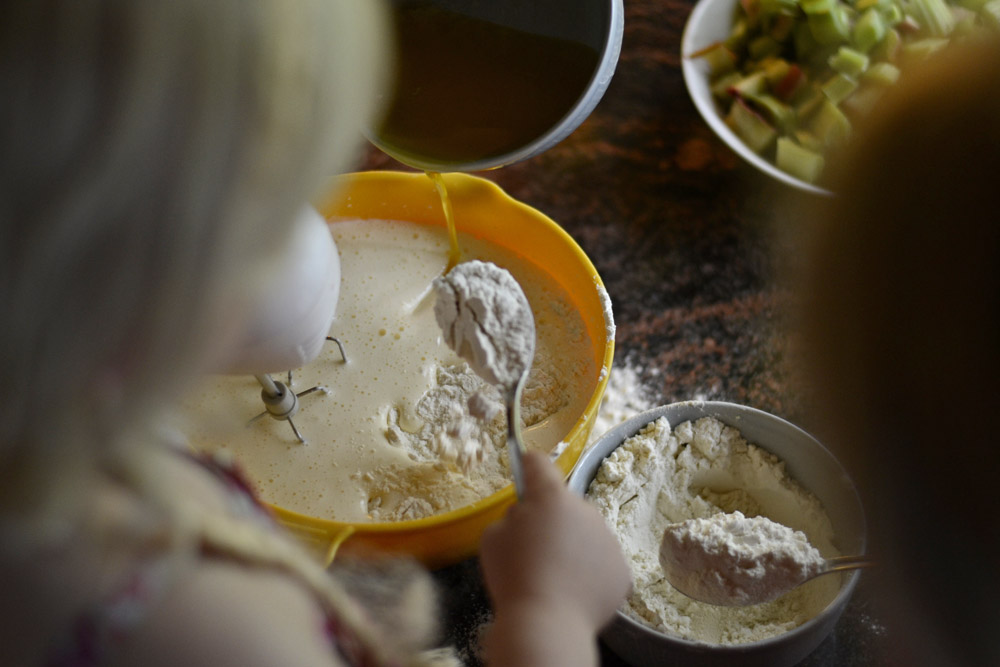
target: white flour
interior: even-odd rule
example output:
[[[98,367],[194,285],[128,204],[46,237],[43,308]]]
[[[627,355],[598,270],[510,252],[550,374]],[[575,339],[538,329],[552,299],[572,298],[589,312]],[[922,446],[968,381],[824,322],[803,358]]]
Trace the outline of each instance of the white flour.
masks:
[[[610,296],[597,277],[595,277],[595,284],[602,307],[602,311],[606,330],[606,336],[609,341],[614,341],[616,333],[616,326],[613,313],[613,305]]]
[[[610,429],[637,414],[652,408],[656,404],[649,391],[643,386],[637,369],[630,365],[613,365],[608,381],[591,433],[590,441],[594,442]]]
[[[534,317],[526,297],[517,282],[509,272],[490,262],[474,260],[457,264],[446,274],[433,280],[436,296],[434,313],[448,346],[468,362],[479,377],[504,391],[504,396],[515,387],[532,363],[535,347]],[[444,460],[454,462],[466,472],[484,460],[487,439],[478,434],[481,430],[476,417],[487,423],[503,409],[503,404],[490,399],[484,392],[476,392],[464,402],[470,415],[463,414],[460,403],[452,401],[445,404],[450,413],[432,423],[446,423],[447,427],[439,431],[434,439],[435,449]]]
[[[761,640],[793,629],[821,611],[836,594],[840,585],[839,575],[828,575],[807,583],[775,601],[748,607],[722,607],[694,601],[675,590],[665,579],[657,555],[667,525],[695,518],[707,518],[717,513],[739,511],[748,516],[763,515],[804,533],[825,557],[836,555],[831,524],[817,499],[786,475],[782,461],[744,440],[738,431],[710,417],[680,424],[673,429],[663,417],[649,424],[618,448],[604,461],[587,493],[618,536],[631,568],[635,588],[621,610],[640,623],[679,637],[714,644],[740,644]]]
[[[503,398],[499,391],[488,385],[466,364],[456,364],[435,368],[435,381],[415,405],[413,423],[408,423],[405,415],[397,407],[389,412],[386,437],[391,444],[405,447],[413,458],[427,462],[438,458],[447,463],[454,463],[467,472],[476,463],[481,463],[489,444],[505,432],[505,421],[495,419],[503,406]],[[475,412],[468,407],[472,403]]]
[[[446,343],[471,365],[478,375],[490,383],[506,388],[513,388],[531,364],[535,348],[535,326],[531,308],[521,288],[510,273],[490,262],[474,260],[457,264],[448,273],[434,280],[437,297],[434,309],[436,319],[444,334]]]
[[[672,524],[667,527],[660,547],[659,560],[668,579],[677,589],[697,599],[720,605],[743,606],[774,600],[823,570],[826,561],[801,531],[796,531],[762,516],[748,517],[738,511],[731,513],[719,512],[707,518],[698,518]]]
[[[406,450],[413,462],[406,467],[381,466],[356,477],[369,490],[368,513],[375,521],[396,521],[421,518],[466,505],[498,491],[510,483],[506,433],[506,415],[503,396],[498,388],[485,382],[467,363],[437,367],[434,384],[419,400],[415,408],[416,422],[404,424],[398,411],[390,413],[386,436],[389,442]],[[522,398],[522,425],[527,429],[541,425],[567,406],[568,377],[559,373],[554,359],[541,350],[526,383]]]

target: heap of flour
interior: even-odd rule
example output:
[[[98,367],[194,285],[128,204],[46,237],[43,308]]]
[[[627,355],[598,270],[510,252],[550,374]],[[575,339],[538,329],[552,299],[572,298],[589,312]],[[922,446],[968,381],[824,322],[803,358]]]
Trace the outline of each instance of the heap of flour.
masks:
[[[690,597],[717,605],[746,606],[774,600],[824,570],[825,560],[804,534],[762,516],[748,517],[738,511],[731,513],[719,512],[707,518],[690,519],[667,526],[659,552],[659,560],[667,578],[674,587]]]
[[[835,574],[812,580],[772,602],[746,607],[723,607],[696,601],[677,591],[665,578],[658,557],[663,536],[669,525],[695,518],[708,518],[720,512],[740,512],[747,516],[763,515],[803,533],[824,557],[835,555],[832,526],[819,501],[786,474],[783,463],[768,452],[747,442],[737,430],[709,417],[671,427],[665,417],[652,422],[615,450],[603,463],[587,493],[617,535],[632,569],[633,590],[622,609],[628,616],[652,628],[681,638],[715,644],[744,644],[787,632],[819,613],[838,593],[841,578]]]
[[[619,362],[617,359],[611,369],[606,388],[591,431],[590,442],[593,443],[609,430],[628,419],[657,405],[656,394],[644,386],[640,373],[643,370],[627,361]]]
[[[509,272],[490,262],[472,260],[457,265],[444,275],[434,281],[437,297],[434,310],[436,319],[443,332],[447,344],[473,367],[478,375],[488,382],[506,388],[514,387],[521,377],[531,366],[535,348],[535,325],[531,308],[519,284]]]
[[[479,377],[502,391],[505,398],[512,391],[531,367],[535,351],[536,332],[531,307],[519,284],[509,272],[490,262],[474,260],[457,264],[448,273],[434,280],[436,295],[434,313],[448,346],[467,362]],[[484,392],[475,392],[467,402],[468,416],[456,414],[448,429],[439,433],[434,442],[442,458],[455,461],[467,472],[473,464],[483,462],[485,441],[475,436],[478,420],[489,423],[501,407]]]

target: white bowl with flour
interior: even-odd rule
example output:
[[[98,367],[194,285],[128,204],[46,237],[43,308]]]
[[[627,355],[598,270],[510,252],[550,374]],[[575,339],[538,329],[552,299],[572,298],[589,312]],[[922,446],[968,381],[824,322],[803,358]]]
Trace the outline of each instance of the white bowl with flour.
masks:
[[[815,649],[832,630],[855,589],[860,573],[825,576],[793,592],[796,598],[738,610],[694,603],[659,581],[655,566],[660,537],[659,522],[684,520],[716,511],[748,510],[807,533],[824,555],[865,553],[865,517],[854,485],[833,455],[806,432],[774,415],[732,403],[691,401],[658,407],[637,415],[610,430],[584,452],[570,476],[569,488],[596,503],[619,537],[631,565],[636,590],[601,636],[610,649],[633,665],[751,665],[792,667]],[[795,612],[784,619],[782,608]]]

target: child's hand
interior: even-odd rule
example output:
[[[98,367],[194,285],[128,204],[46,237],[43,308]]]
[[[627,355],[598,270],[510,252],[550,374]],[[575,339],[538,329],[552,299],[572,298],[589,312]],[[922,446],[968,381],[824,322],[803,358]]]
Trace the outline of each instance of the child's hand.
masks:
[[[530,452],[524,456],[525,497],[512,507],[505,518],[487,530],[481,543],[481,565],[496,614],[495,627],[488,645],[491,663],[551,664],[552,655],[543,655],[558,650],[559,658],[568,658],[575,650],[586,648],[596,656],[594,641],[597,630],[607,622],[630,588],[630,574],[617,540],[596,509],[567,489],[557,467],[542,453]],[[575,645],[558,647],[560,641]]]

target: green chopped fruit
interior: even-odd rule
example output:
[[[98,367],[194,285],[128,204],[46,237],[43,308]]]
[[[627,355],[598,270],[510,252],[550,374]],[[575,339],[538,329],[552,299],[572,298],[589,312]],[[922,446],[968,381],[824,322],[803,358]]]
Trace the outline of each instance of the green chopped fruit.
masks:
[[[792,64],[788,68],[784,76],[778,81],[772,84],[772,90],[777,97],[782,100],[787,101],[791,100],[802,87],[806,81],[806,77],[801,67],[797,65]]]
[[[848,118],[837,106],[828,100],[825,100],[817,111],[812,117],[809,129],[824,146],[829,147],[842,143],[849,137],[851,130],[851,124]]]
[[[826,97],[821,89],[817,88],[795,106],[796,116],[800,121],[808,119],[813,114],[821,107],[826,100]]]
[[[742,75],[738,72],[734,71],[720,77],[710,85],[710,91],[714,99],[720,104],[727,105],[733,99],[730,91],[735,84],[742,79]]]
[[[854,5],[855,9],[860,12],[863,12],[871,8],[876,8],[882,11],[886,11],[893,4],[892,0],[857,0]]]
[[[846,8],[838,6],[828,12],[811,14],[807,14],[808,25],[814,38],[819,44],[828,45],[837,45],[849,40],[851,27]]]
[[[837,53],[830,57],[828,63],[833,70],[847,77],[855,79],[861,75],[869,66],[869,59],[867,55],[847,46],[843,46],[838,49]]]
[[[759,20],[761,15],[763,0],[739,0],[739,5],[748,21],[748,25],[752,28],[759,27]]]
[[[901,48],[902,40],[900,33],[894,29],[889,29],[880,43],[871,51],[870,56],[873,60],[896,62]]]
[[[828,13],[834,9],[838,4],[837,0],[800,0],[799,5],[806,14],[817,14]]]
[[[713,44],[696,55],[708,62],[710,90],[727,125],[752,149],[804,180],[822,178],[822,160],[828,150],[850,137],[851,123],[877,108],[887,90],[905,76],[908,68],[953,42],[986,38],[994,31],[1000,32],[1000,0],[735,0],[731,32],[720,44]]]
[[[759,114],[754,111],[742,100],[738,99],[734,103],[725,119],[726,124],[737,134],[750,149],[757,153],[762,153],[772,145],[777,136],[777,130],[772,126]]]
[[[749,55],[754,59],[758,60],[766,57],[778,55],[781,49],[781,44],[769,34],[765,34],[754,39],[748,43],[747,48]]]
[[[739,72],[733,71],[721,77],[713,82],[710,87],[710,91],[717,102],[724,103],[731,101],[732,97],[730,91],[734,85],[743,78]]]
[[[909,7],[912,14],[921,27],[923,32],[934,37],[945,37],[950,34],[954,27],[954,23],[951,11],[944,0],[911,0]]]
[[[742,78],[730,87],[730,94],[736,97],[762,93],[766,91],[766,77],[764,72],[758,71]]]
[[[761,12],[766,15],[793,15],[797,12],[799,5],[798,0],[761,0],[760,5]]]
[[[746,42],[749,31],[748,22],[744,17],[735,22],[733,28],[724,43],[726,47],[735,52],[741,51]]]
[[[793,43],[796,56],[801,60],[806,60],[810,54],[820,47],[813,35],[808,22],[798,22],[793,32]]]
[[[775,15],[769,34],[772,38],[781,43],[786,42],[792,35],[797,20],[796,15],[787,13],[781,13]]]
[[[897,82],[901,73],[898,67],[888,62],[879,62],[870,66],[862,76],[862,81],[884,85],[891,85]]]
[[[792,133],[792,136],[797,144],[806,149],[814,152],[821,153],[824,148],[823,144],[810,132],[803,130],[797,130]]]
[[[749,96],[746,99],[750,106],[761,114],[768,122],[779,130],[786,131],[795,118],[795,112],[791,107],[771,95],[765,94]]]
[[[755,71],[763,72],[768,86],[772,87],[784,77],[785,77],[791,66],[787,60],[777,57],[767,57],[759,61],[755,66]]]
[[[990,0],[981,7],[979,14],[984,25],[1000,30],[1000,0]]]
[[[905,43],[902,47],[902,55],[907,58],[919,60],[928,58],[949,44],[950,40],[946,38],[929,37]]]
[[[708,47],[691,54],[691,58],[701,58],[708,64],[711,77],[719,76],[734,70],[736,66],[737,60],[737,55],[721,42],[717,42]]]
[[[904,22],[905,15],[899,4],[894,3],[883,11],[883,16],[888,26],[896,26]]]
[[[786,137],[777,138],[776,160],[776,167],[806,182],[814,183],[819,179],[825,164],[825,160],[822,154],[805,148],[795,143],[793,139]]]
[[[838,104],[849,96],[857,88],[858,84],[856,80],[846,75],[838,73],[833,76],[823,84],[822,90],[827,99],[834,104]]]
[[[887,28],[881,13],[875,8],[870,8],[862,13],[855,23],[852,32],[852,39],[857,48],[864,52],[868,52],[885,37]]]
[[[874,84],[861,85],[852,95],[851,95],[841,103],[841,107],[844,112],[857,116],[862,116],[870,113],[885,92],[885,86]]]

